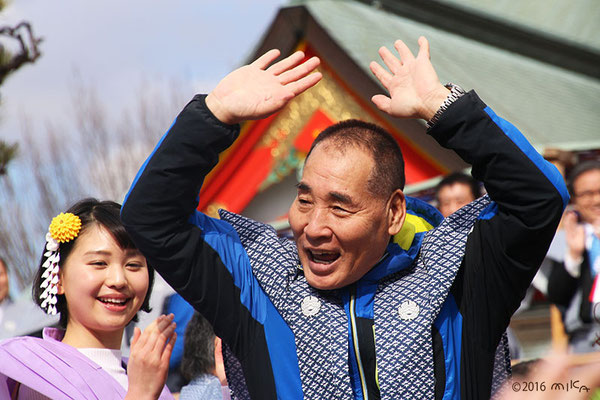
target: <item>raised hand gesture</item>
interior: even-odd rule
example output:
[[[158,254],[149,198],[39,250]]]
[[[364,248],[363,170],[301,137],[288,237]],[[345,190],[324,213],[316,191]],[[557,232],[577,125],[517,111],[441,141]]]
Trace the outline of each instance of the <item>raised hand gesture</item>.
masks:
[[[146,328],[143,333],[136,326],[131,344],[131,351],[127,369],[128,379],[128,391],[125,399],[158,399],[166,382],[170,358],[176,338],[174,316],[171,314],[167,316],[163,315],[159,317]]]
[[[400,57],[396,56],[385,47],[379,48],[379,53],[389,72],[376,62],[371,62],[370,67],[371,71],[388,91],[390,97],[383,95],[375,95],[372,99],[373,103],[381,110],[392,116],[402,118],[421,118],[427,120],[431,119],[450,92],[441,84],[430,60],[429,44],[426,38],[419,37],[419,51],[416,58],[402,40],[396,41],[394,46]]]
[[[232,124],[247,120],[259,119],[264,118],[280,110],[293,98],[316,84],[321,78],[321,73],[312,73],[321,61],[316,56],[302,63],[305,54],[299,51],[274,64],[269,66],[281,53],[277,50],[270,50],[255,61],[232,72],[224,78],[206,98],[206,105],[220,121],[228,124]]]

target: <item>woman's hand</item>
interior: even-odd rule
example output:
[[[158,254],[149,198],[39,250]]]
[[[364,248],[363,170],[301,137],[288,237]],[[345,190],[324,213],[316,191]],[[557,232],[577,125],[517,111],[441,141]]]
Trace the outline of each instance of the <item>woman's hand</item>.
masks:
[[[158,399],[166,382],[169,366],[169,361],[176,338],[175,328],[176,324],[173,322],[174,314],[162,315],[146,328],[143,333],[136,326],[131,344],[131,351],[127,369],[129,386],[125,399]]]

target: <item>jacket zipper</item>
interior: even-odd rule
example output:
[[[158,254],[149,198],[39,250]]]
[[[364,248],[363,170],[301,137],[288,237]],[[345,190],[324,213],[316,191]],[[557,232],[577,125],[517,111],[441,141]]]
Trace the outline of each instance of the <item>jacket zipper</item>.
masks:
[[[356,286],[353,286],[351,291],[350,298],[350,314],[351,322],[352,338],[352,342],[358,367],[359,376],[361,385],[361,389],[363,393],[363,399],[368,400],[368,394],[365,375],[360,355],[360,353],[356,321],[355,308]]]

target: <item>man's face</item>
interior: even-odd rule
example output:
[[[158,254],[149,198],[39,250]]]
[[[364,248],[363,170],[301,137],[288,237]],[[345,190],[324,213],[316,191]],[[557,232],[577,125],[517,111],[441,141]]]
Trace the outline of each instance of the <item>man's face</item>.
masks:
[[[463,183],[454,183],[454,184],[442,186],[438,192],[438,208],[444,217],[448,216],[464,206],[475,200],[469,186]]]
[[[305,276],[310,285],[319,289],[332,289],[346,286],[358,280],[376,264],[384,253],[391,235],[398,232],[404,220],[405,205],[403,193],[399,189],[391,197],[383,199],[372,194],[367,190],[367,183],[374,165],[371,155],[363,150],[350,146],[343,152],[325,141],[314,148],[304,167],[302,179],[298,186],[298,193],[289,211],[289,219],[294,235]]]
[[[574,203],[583,221],[593,224],[596,223],[600,223],[600,170],[596,170],[587,171],[578,176],[576,180],[573,183],[573,191]]]

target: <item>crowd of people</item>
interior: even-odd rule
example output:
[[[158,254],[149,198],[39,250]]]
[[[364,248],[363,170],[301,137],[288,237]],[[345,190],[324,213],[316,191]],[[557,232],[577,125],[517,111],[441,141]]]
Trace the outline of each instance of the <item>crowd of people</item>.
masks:
[[[428,41],[422,36],[415,56],[401,40],[395,42],[395,53],[384,47],[378,51],[385,66],[373,61],[369,68],[388,93],[372,97],[373,104],[392,118],[415,118],[427,121],[427,133],[472,166],[471,176],[455,174],[443,180],[435,193],[439,209],[404,194],[404,163],[398,143],[382,127],[359,120],[342,121],[323,130],[311,145],[289,214],[293,240],[279,237],[271,226],[222,210],[218,220],[196,211],[197,197],[204,178],[218,162],[218,154],[234,144],[242,121],[266,118],[320,81],[319,59],[297,52],[277,62],[280,53],[274,49],[226,76],[208,95],[198,95],[184,108],[137,175],[122,207],[117,203],[84,198],[51,221],[33,286],[33,299],[46,313],[60,315],[59,326],[45,329],[43,338],[17,337],[0,342],[0,398],[15,399],[98,398],[165,399],[173,397],[167,385],[182,398],[285,399],[478,399],[515,396],[500,389],[510,376],[507,328],[547,253],[562,218],[567,250],[563,260],[557,260],[549,280],[548,299],[561,306],[573,347],[593,349],[592,337],[600,327],[594,313],[600,300],[600,162],[574,167],[567,186],[558,170],[540,156],[514,126],[500,117],[472,91],[440,82],[430,59]],[[167,311],[143,330],[134,328],[128,358],[121,353],[124,333],[140,312],[149,312],[155,270],[177,292],[164,307]],[[0,318],[7,291],[5,262],[0,262]],[[586,384],[593,388],[600,384],[600,377],[585,370]],[[568,365],[560,370],[542,370],[542,377],[569,373]],[[574,209],[563,216],[570,194]],[[577,325],[569,325],[570,312],[579,320]]]

